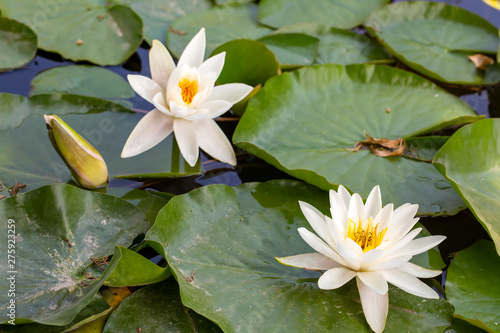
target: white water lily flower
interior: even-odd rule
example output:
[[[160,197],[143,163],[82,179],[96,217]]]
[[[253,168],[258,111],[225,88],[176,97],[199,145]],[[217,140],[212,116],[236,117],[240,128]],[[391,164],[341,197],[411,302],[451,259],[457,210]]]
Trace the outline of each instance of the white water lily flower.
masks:
[[[330,190],[331,218],[326,216],[308,203],[299,202],[302,212],[316,233],[316,235],[305,228],[298,228],[300,236],[317,252],[286,257],[275,258],[282,264],[313,270],[326,270],[317,282],[320,289],[337,289],[355,277],[365,317],[373,331],[380,332],[384,331],[388,310],[388,282],[411,294],[427,298],[440,298],[436,292],[418,279],[434,277],[440,274],[441,270],[429,270],[409,262],[413,256],[429,250],[443,241],[447,237],[441,236],[431,236],[414,239],[423,228],[411,230],[418,220],[415,216],[419,205],[405,204],[395,209],[392,203],[382,207],[381,193],[378,185],[374,187],[364,204],[361,197],[356,193],[352,195],[340,184],[338,192]]]
[[[224,65],[225,52],[216,55],[203,62],[205,50],[205,31],[203,27],[193,38],[185,48],[176,67],[167,49],[159,41],[154,40],[149,54],[151,78],[139,75],[128,75],[129,83],[136,93],[154,105],[156,108],[147,113],[136,126],[126,142],[121,155],[123,158],[135,156],[155,146],[165,138],[173,131],[183,157],[193,167],[199,157],[199,147],[218,160],[233,165],[237,163],[231,143],[213,119],[228,111],[232,105],[242,100],[253,88],[245,84],[234,83],[213,87]]]

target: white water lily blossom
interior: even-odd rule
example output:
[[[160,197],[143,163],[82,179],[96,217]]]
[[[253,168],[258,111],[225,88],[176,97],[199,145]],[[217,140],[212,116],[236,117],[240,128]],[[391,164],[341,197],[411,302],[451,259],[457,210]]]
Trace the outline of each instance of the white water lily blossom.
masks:
[[[434,277],[440,274],[441,270],[429,270],[409,262],[413,256],[429,250],[443,241],[445,236],[431,236],[414,239],[423,228],[411,230],[418,220],[415,216],[419,205],[405,204],[395,209],[392,203],[382,207],[381,193],[378,185],[373,188],[365,203],[357,193],[351,195],[341,184],[337,192],[330,190],[331,218],[326,216],[308,203],[299,202],[302,211],[316,234],[304,228],[298,228],[299,235],[317,252],[276,258],[282,264],[313,270],[326,270],[317,282],[320,289],[337,289],[355,277],[365,318],[373,331],[380,332],[384,330],[389,307],[388,294],[388,282],[407,292],[421,297],[437,299],[438,295],[434,290],[418,279]]]
[[[153,41],[149,56],[151,74],[151,78],[140,75],[128,75],[129,83],[136,93],[154,105],[154,109],[147,113],[136,126],[126,142],[121,155],[123,158],[135,156],[155,146],[173,132],[176,138],[180,151],[187,162],[192,166],[197,162],[200,148],[218,160],[233,165],[237,163],[231,143],[213,119],[228,111],[232,105],[242,100],[253,88],[245,84],[235,83],[214,86],[223,68],[225,57],[225,52],[216,55],[203,62],[205,50],[205,31],[203,27],[192,39],[184,50],[176,67],[171,56],[163,44],[156,40]]]

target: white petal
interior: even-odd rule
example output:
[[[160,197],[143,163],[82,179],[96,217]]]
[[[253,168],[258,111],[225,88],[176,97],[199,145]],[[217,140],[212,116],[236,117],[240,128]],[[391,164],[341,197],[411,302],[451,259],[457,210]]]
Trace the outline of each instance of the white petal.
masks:
[[[349,192],[343,185],[339,185],[337,192],[338,193],[340,197],[344,202],[345,207],[348,207],[351,199],[351,196]]]
[[[346,238],[344,243],[347,248],[348,248],[353,252],[360,258],[363,256],[363,251],[360,245],[350,238]]]
[[[357,275],[360,280],[368,287],[382,296],[388,292],[388,286],[387,281],[384,276],[380,273],[375,271],[368,271],[364,272],[358,272]]]
[[[169,106],[170,111],[175,118],[184,118],[194,113],[195,113],[196,110],[194,110],[181,104],[181,105],[176,104],[173,100],[171,100]]]
[[[414,225],[418,220],[415,221],[414,217],[418,209],[418,205],[408,204],[410,205],[403,205],[397,208],[394,212],[387,232],[386,237],[391,238],[397,238],[401,237],[407,233]]]
[[[364,253],[363,254],[361,260],[361,264],[360,269],[362,270],[366,270],[386,254],[386,251],[382,249],[378,248],[371,250]]]
[[[326,223],[327,229],[332,241],[335,245],[336,246],[339,244],[344,244],[345,242],[344,236],[342,234],[338,227],[338,224],[330,218],[326,216]]]
[[[151,79],[147,77],[140,75],[132,75],[128,74],[127,78],[132,88],[136,93],[149,102],[153,104],[153,97],[158,93],[163,91],[160,85]]]
[[[365,205],[366,217],[368,218],[372,217],[374,220],[377,215],[378,215],[382,208],[382,202],[380,189],[379,185],[376,185],[372,190],[369,195],[366,201]]]
[[[172,116],[172,112],[167,108],[163,94],[161,93],[162,92],[158,93],[154,96],[152,101],[154,106],[160,111],[166,114],[167,115]]]
[[[183,105],[184,103],[182,99],[181,92],[181,90],[179,86],[180,76],[181,78],[181,72],[182,72],[180,67],[177,67],[172,73],[168,81],[166,93],[166,103],[170,104],[171,101],[173,101],[178,105]]]
[[[350,219],[358,225],[360,218],[362,222],[366,221],[366,217],[364,205],[362,199],[359,194],[355,193],[354,193],[351,198],[348,208],[348,212],[347,214],[349,219]]]
[[[428,236],[413,240],[405,247],[401,250],[402,254],[414,255],[419,254],[428,250],[441,243],[447,237],[445,236],[435,235],[437,236]]]
[[[343,234],[345,233],[345,226],[348,221],[347,213],[347,209],[348,205],[346,205],[340,194],[330,189],[329,195],[331,208],[330,209],[332,216],[333,221],[335,222],[340,232]]]
[[[226,101],[222,100],[210,100],[212,101],[207,101],[203,103],[198,106],[200,108],[207,109],[209,110],[210,118],[214,118],[218,117],[226,112],[231,108],[232,104]]]
[[[362,306],[365,317],[370,327],[374,332],[379,333],[384,330],[388,312],[389,304],[388,298],[388,294],[381,295],[377,293],[370,288],[365,285],[359,278],[356,278],[357,285],[360,296]]]
[[[121,156],[123,158],[131,157],[139,154],[155,146],[170,134],[173,129],[173,118],[163,113],[156,109],[154,109],[147,113],[139,122],[131,133],[124,146]]]
[[[403,272],[405,272],[419,278],[431,278],[436,276],[442,273],[442,271],[440,270],[433,270],[424,268],[420,266],[414,264],[410,262],[407,262],[396,268],[399,270]]]
[[[342,286],[356,276],[356,272],[351,270],[344,267],[337,267],[328,270],[319,278],[318,283],[318,288],[327,290],[336,289]]]
[[[201,149],[213,157],[222,162],[232,165],[236,165],[236,157],[232,146],[225,134],[215,122],[211,119],[206,119],[193,122],[197,142]]]
[[[198,159],[199,153],[199,149],[194,128],[193,122],[175,117],[174,121],[173,128],[176,139],[181,153],[190,166],[194,166]]]
[[[205,45],[206,41],[205,36],[205,30],[203,27],[191,40],[185,48],[179,59],[177,67],[182,67],[185,63],[191,67],[199,67],[203,62],[205,50]]]
[[[389,224],[392,219],[393,211],[395,206],[391,203],[383,207],[381,211],[374,218],[374,225],[379,224],[378,230],[380,231],[386,228]]]
[[[341,256],[345,263],[345,265],[355,271],[359,271],[361,263],[361,258],[357,253],[346,246],[341,244],[337,244],[337,250],[336,248],[337,253]]]
[[[341,266],[338,263],[326,256],[320,253],[309,253],[305,254],[283,257],[275,257],[276,260],[282,264],[290,266],[312,270],[326,270]]]
[[[328,257],[342,265],[345,266],[347,265],[340,255],[336,252],[322,240],[316,235],[305,228],[302,227],[297,229],[300,235],[307,244],[316,251]]]
[[[410,274],[400,271],[396,269],[389,269],[380,271],[384,276],[388,282],[405,291],[411,294],[421,297],[427,298],[438,299],[439,297],[437,293],[431,288],[417,278]]]
[[[410,232],[400,239],[399,240],[395,239],[394,242],[386,242],[382,243],[380,247],[383,248],[387,249],[388,253],[388,256],[393,257],[402,254],[400,250],[403,248],[405,248],[407,244],[411,242],[420,232],[423,228],[416,228]]]
[[[398,267],[404,263],[409,261],[412,257],[411,255],[399,255],[401,256],[394,257],[386,260],[385,258],[374,264],[370,265],[369,270],[381,270],[390,269]]]
[[[325,221],[325,216],[321,212],[311,205],[305,202],[299,201],[299,205],[303,214],[311,226],[318,236],[322,238],[323,240],[331,245],[332,242]]]
[[[175,64],[170,54],[163,44],[157,40],[152,40],[152,46],[149,53],[149,60],[151,76],[152,80],[159,84],[164,91],[165,91],[167,87],[167,83],[171,73],[175,68]]]
[[[213,88],[212,93],[208,96],[207,100],[224,100],[234,104],[240,101],[244,98],[254,89],[250,86],[242,83],[230,83],[228,84],[220,85]]]
[[[200,84],[199,89],[195,96],[194,96],[190,107],[194,108],[203,107],[201,104],[207,101],[209,96],[212,92],[214,88],[215,82],[217,78],[217,74],[213,72],[206,74],[200,79]]]
[[[198,70],[200,74],[200,76],[204,76],[206,74],[211,72],[215,72],[217,79],[223,68],[225,59],[226,52],[223,52],[213,56],[202,63],[198,68]]]

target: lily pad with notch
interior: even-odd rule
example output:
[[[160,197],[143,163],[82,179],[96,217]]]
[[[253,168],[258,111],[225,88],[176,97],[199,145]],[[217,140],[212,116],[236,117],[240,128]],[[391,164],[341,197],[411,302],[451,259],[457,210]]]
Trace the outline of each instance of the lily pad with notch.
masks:
[[[423,1],[401,2],[389,5],[371,14],[365,21],[366,28],[389,52],[412,69],[436,80],[449,83],[474,85],[485,84],[494,84],[499,78],[497,65],[488,66],[486,70],[477,69],[475,65],[468,57],[477,54],[494,56],[498,49],[499,41],[497,28],[483,18],[464,9],[443,3]]]
[[[396,140],[417,137],[444,127],[471,122],[482,119],[460,99],[448,93],[431,82],[417,75],[391,67],[372,65],[357,65],[343,66],[331,64],[304,68],[275,77],[267,81],[266,85],[250,102],[232,138],[236,145],[265,160],[279,169],[326,190],[334,188],[340,183],[365,198],[377,183],[386,192],[386,199],[397,206],[409,202],[419,204],[419,215],[452,215],[466,207],[445,178],[429,163],[406,156],[383,157],[374,155],[369,149],[353,150],[356,143],[365,140],[365,132],[374,138]]]
[[[11,69],[23,66],[31,61],[35,57],[37,49],[37,37],[34,31],[24,24],[7,18],[0,18],[0,47],[2,51],[0,54],[0,71]]]

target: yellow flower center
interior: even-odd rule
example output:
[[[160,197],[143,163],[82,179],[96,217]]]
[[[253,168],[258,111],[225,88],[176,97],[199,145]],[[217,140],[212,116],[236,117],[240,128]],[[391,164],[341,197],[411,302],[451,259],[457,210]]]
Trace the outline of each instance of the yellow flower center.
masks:
[[[350,219],[346,226],[348,226],[346,238],[348,237],[358,244],[362,249],[364,253],[371,250],[375,248],[381,244],[385,235],[387,231],[387,227],[381,231],[377,233],[378,223],[373,227],[373,219],[370,217],[363,226],[362,222],[360,218],[358,225]]]
[[[190,105],[199,88],[198,82],[195,80],[190,80],[186,78],[180,81],[178,85],[180,87],[181,91],[181,96],[184,102],[188,105]]]

